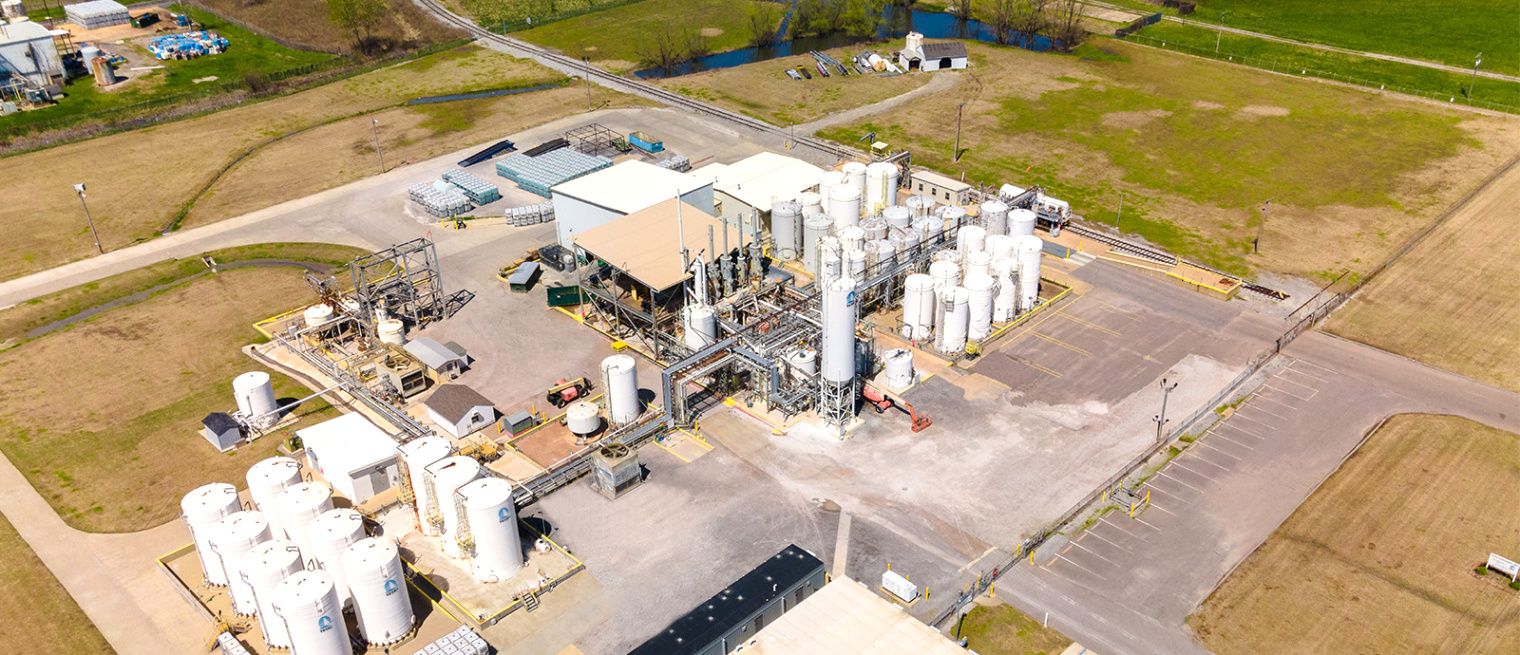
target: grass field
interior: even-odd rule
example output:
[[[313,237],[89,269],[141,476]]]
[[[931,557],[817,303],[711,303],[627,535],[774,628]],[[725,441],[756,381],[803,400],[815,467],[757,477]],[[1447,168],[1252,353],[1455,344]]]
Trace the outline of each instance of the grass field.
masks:
[[[1326,77],[1323,73],[1332,73],[1327,79],[1344,76],[1363,81],[1364,85],[1385,85],[1389,88],[1410,88],[1466,103],[1470,89],[1475,100],[1520,107],[1520,83],[1471,76],[1418,66],[1345,55],[1333,52],[1227,33],[1218,39],[1219,52],[1244,58],[1239,63],[1276,71],[1299,72],[1316,77]],[[1206,28],[1164,21],[1140,31],[1140,35],[1202,50],[1210,57],[1215,49],[1217,32]]]
[[[219,454],[199,435],[200,419],[210,411],[225,411],[232,406],[231,379],[242,372],[261,368],[238,349],[262,338],[250,324],[315,299],[296,268],[251,268],[230,270],[179,286],[145,301],[114,310],[0,353],[0,448],[69,525],[82,530],[102,532],[136,531],[174,519],[181,496],[198,485],[218,481],[240,484],[248,466],[275,453],[279,433],[227,454]],[[336,415],[320,398],[295,409],[309,422]],[[295,399],[310,392],[285,376],[274,375],[278,398]]]
[[[414,97],[557,82],[562,76],[537,64],[469,46],[298,93],[201,117],[0,159],[0,178],[28,193],[13,195],[0,209],[0,224],[7,225],[8,237],[0,243],[0,279],[9,279],[95,254],[72,182],[87,182],[89,206],[106,249],[117,249],[151,237],[175,220],[182,208],[225,167],[249,149],[295,131],[394,105]],[[299,174],[337,180],[336,171],[298,168]],[[449,124],[432,136],[457,148],[467,144],[451,140]],[[433,111],[445,112],[455,104],[438,104]],[[358,175],[379,172],[368,165]]]
[[[642,39],[667,27],[697,30],[708,38],[712,53],[748,46],[750,38],[750,10],[762,3],[751,0],[644,0],[636,3],[595,12],[515,33],[517,37],[539,45],[555,48],[570,56],[587,57],[615,68],[633,68],[641,61],[640,48]],[[781,12],[777,5],[778,21]]]
[[[982,655],[1058,655],[1073,642],[1054,630],[1044,627],[1037,621],[1009,605],[999,604],[993,606],[977,606],[965,616],[960,628],[960,635],[968,640],[967,647]]]
[[[797,81],[789,79],[782,71],[800,65],[812,67],[815,58],[805,54],[755,64],[652,81],[657,85],[706,102],[726,106],[777,125],[811,122],[830,114],[894,97],[926,84],[931,77],[924,75],[906,75],[891,77],[852,75]],[[826,51],[842,61],[850,48]]]
[[[21,538],[10,522],[0,514],[0,559],[6,563],[0,570],[0,616],[6,617],[0,624],[0,653],[67,653],[73,655],[107,655],[115,652],[59,582]]]
[[[1515,435],[1455,417],[1404,414],[1388,421],[1227,579],[1189,620],[1206,647],[1219,655],[1270,653],[1520,653],[1520,624],[1514,620],[1520,597],[1497,573],[1479,577],[1473,571],[1491,552],[1520,553],[1520,518],[1510,509],[1520,491],[1520,448]]]
[[[322,0],[289,0],[254,2],[243,0],[201,0],[209,7],[293,43],[321,47],[348,50],[353,47],[352,35],[342,31],[330,20],[326,3]],[[463,32],[438,22],[417,5],[407,0],[388,0],[388,10],[371,32],[384,48],[414,48],[442,42],[463,36]]]
[[[1506,236],[1520,231],[1520,167],[1499,179],[1408,254],[1385,271],[1328,322],[1328,331],[1515,391],[1520,391],[1520,291],[1520,241]]]
[[[1121,229],[1195,259],[1241,273],[1262,269],[1326,279],[1344,270],[1365,271],[1520,147],[1512,120],[1449,110],[1432,103],[1377,95],[1099,38],[1076,56],[1043,54],[971,43],[971,78],[959,86],[852,125],[823,131],[819,135],[850,145],[871,130],[894,147],[911,149],[916,163],[987,184],[1043,185],[1091,221],[1115,224],[1121,191],[1125,195]],[[965,103],[961,162],[952,162],[956,108]],[[1261,202],[1272,199],[1259,254],[1250,252],[1261,219]]]

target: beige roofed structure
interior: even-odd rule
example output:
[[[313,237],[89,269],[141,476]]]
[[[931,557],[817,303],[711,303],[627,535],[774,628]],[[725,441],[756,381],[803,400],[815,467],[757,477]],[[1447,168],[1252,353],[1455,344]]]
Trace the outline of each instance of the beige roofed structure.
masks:
[[[758,632],[755,637],[735,650],[735,654],[756,655],[964,655],[966,651],[934,629],[919,621],[859,583],[846,577],[838,577]]]
[[[616,267],[657,293],[685,281],[689,273],[683,270],[680,251],[682,238],[678,235],[677,201],[673,198],[633,213],[574,236],[573,240],[576,246]],[[683,228],[685,244],[695,259],[697,252],[707,249],[710,228],[721,233],[723,225],[712,216],[689,204],[681,202],[680,222]]]

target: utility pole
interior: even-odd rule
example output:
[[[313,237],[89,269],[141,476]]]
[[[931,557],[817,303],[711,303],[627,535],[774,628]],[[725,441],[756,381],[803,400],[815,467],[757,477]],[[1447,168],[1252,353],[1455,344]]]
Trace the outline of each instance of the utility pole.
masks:
[[[1161,413],[1153,418],[1157,425],[1157,435],[1156,440],[1159,445],[1163,440],[1163,429],[1165,424],[1169,422],[1165,417],[1168,397],[1170,393],[1178,386],[1178,382],[1172,382],[1168,384],[1169,380],[1165,378],[1160,383],[1160,387],[1163,392],[1163,402],[1161,408]]]
[[[1228,11],[1221,12],[1218,32],[1216,38],[1216,55],[1220,50],[1220,46],[1222,39],[1222,31],[1224,23],[1224,18]]]
[[[1116,216],[1116,225],[1115,223],[1116,230],[1119,229],[1120,224],[1120,220],[1122,217],[1122,211],[1124,195],[1123,191],[1119,191],[1120,198],[1118,212]]]
[[[103,254],[103,249],[94,224],[85,200],[85,195],[86,185],[82,183],[73,185],[74,190],[77,192],[86,215],[95,245],[99,254]]]
[[[1253,254],[1259,254],[1259,244],[1262,237],[1267,216],[1267,212],[1272,199],[1268,199],[1262,203],[1262,215],[1261,220],[1258,226],[1258,232],[1253,242]]]
[[[590,72],[589,57],[582,57],[585,67],[585,76],[588,105],[588,113],[592,111],[592,102],[590,78]]]
[[[376,148],[382,175],[387,171],[383,160],[383,154],[381,151],[381,146],[378,134],[378,120],[372,117],[372,130],[374,134]]]
[[[1482,60],[1482,53],[1480,52],[1475,59],[1472,77],[1470,83],[1468,96],[1470,104],[1474,96],[1473,95],[1478,68]]]
[[[957,109],[957,121],[955,145],[955,149],[953,155],[953,161],[958,163],[961,153],[960,143],[961,135],[961,124],[963,109],[966,103],[961,103]]]

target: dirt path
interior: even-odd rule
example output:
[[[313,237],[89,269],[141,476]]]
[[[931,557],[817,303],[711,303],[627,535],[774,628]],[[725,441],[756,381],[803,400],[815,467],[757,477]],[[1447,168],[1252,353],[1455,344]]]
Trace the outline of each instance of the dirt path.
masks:
[[[904,104],[910,100],[952,88],[960,81],[961,73],[951,72],[949,73],[935,73],[929,83],[897,96],[871,104],[836,113],[815,121],[798,125],[794,128],[797,133],[809,136],[815,134],[818,130],[852,123],[862,118],[884,112]]]

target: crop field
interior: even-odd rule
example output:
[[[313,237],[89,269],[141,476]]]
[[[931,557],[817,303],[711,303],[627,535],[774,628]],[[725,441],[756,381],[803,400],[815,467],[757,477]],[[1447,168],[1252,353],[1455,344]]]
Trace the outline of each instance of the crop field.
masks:
[[[0,353],[0,448],[68,524],[80,530],[104,532],[139,531],[175,518],[181,496],[198,485],[216,481],[239,483],[248,466],[273,454],[284,433],[275,433],[227,454],[219,454],[200,436],[200,419],[210,412],[232,408],[231,379],[240,373],[261,368],[238,349],[262,338],[251,326],[254,321],[297,307],[306,299],[315,299],[296,268],[232,269],[173,288],[142,302],[113,310]],[[294,409],[306,424],[337,414],[319,398]],[[275,394],[286,402],[309,394],[304,385],[275,374]]]
[[[1520,391],[1520,288],[1520,240],[1506,237],[1520,229],[1520,167],[1516,167],[1493,183],[1420,244],[1374,280],[1329,320],[1328,331],[1511,390]]]
[[[1054,630],[1042,626],[1039,622],[1009,605],[999,603],[991,606],[977,606],[965,615],[958,634],[968,640],[967,648],[983,655],[1058,655],[1073,642]]]
[[[293,43],[348,51],[353,47],[352,35],[343,31],[330,20],[326,3],[322,0],[281,0],[277,2],[248,2],[244,0],[201,0],[206,6]],[[373,37],[383,49],[412,48],[443,42],[463,36],[462,32],[439,22],[414,3],[403,0],[389,0],[388,9],[372,30]]]
[[[644,0],[639,2],[595,12],[518,32],[514,36],[539,45],[555,48],[570,56],[589,58],[610,69],[634,69],[642,59],[641,49],[645,40],[667,29],[691,31],[706,39],[710,52],[719,52],[747,46],[751,37],[750,12],[756,7],[770,5],[778,22],[782,13],[782,5],[751,0]]]
[[[834,113],[884,100],[923,86],[931,79],[929,75],[904,75],[892,77],[861,75],[822,77],[816,74],[814,58],[806,54],[742,66],[652,81],[657,85],[706,102],[727,107],[781,126],[810,122]],[[797,81],[787,77],[783,71],[800,65],[814,72],[814,79]],[[847,48],[826,51],[837,59],[845,60]]]
[[[1518,436],[1455,417],[1404,414],[1390,419],[1227,579],[1189,621],[1207,648],[1221,655],[1268,653],[1520,653],[1520,625],[1514,619],[1520,592],[1507,587],[1508,579],[1495,573],[1480,575],[1474,570],[1492,553],[1520,553],[1520,519],[1511,509],[1520,489]]]
[[[8,238],[0,243],[0,279],[9,279],[95,254],[79,199],[69,184],[86,182],[89,207],[106,249],[117,249],[151,237],[177,220],[183,208],[241,154],[289,133],[398,105],[407,99],[432,95],[556,83],[563,77],[535,63],[468,46],[291,95],[191,119],[1,159],[0,178],[29,193],[14,196],[0,208],[0,222],[7,226]],[[469,144],[451,140],[458,122],[444,122],[427,138],[461,147]],[[314,170],[301,162],[296,173],[331,180],[346,179],[334,171]],[[379,168],[348,168],[350,175],[370,175]],[[432,111],[443,112],[454,104],[437,104]]]
[[[973,61],[968,79],[951,89],[913,101],[907,106],[819,134],[850,145],[870,131],[896,148],[910,149],[916,162],[980,184],[1042,185],[1090,221],[1113,224],[1182,255],[1240,273],[1263,269],[1327,280],[1346,270],[1364,272],[1520,148],[1512,120],[1447,109],[1430,102],[1380,95],[1096,38],[1074,56],[1037,53],[968,42]],[[957,107],[964,103],[961,161],[953,162]],[[1262,231],[1259,254],[1251,251],[1258,230]],[[1261,208],[1270,199],[1266,224]]]
[[[0,514],[0,557],[6,564],[0,568],[0,615],[7,617],[0,625],[0,653],[65,653],[81,655],[108,655],[115,652],[64,588],[20,536],[10,522]]]

